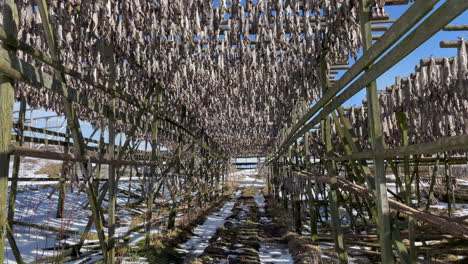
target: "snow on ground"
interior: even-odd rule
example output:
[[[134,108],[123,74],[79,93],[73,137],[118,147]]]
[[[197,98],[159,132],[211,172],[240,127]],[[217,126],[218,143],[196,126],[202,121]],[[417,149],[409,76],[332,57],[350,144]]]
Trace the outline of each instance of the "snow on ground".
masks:
[[[227,217],[228,217],[232,214],[232,210],[240,194],[238,191],[232,197],[231,201],[226,202],[222,208],[218,211],[208,216],[207,220],[201,225],[197,226],[194,230],[194,235],[186,242],[180,246],[180,249],[176,249],[181,253],[184,253],[191,256],[197,256],[203,253],[206,248],[209,244],[209,240],[213,237],[219,227],[223,226]]]
[[[255,176],[258,175],[258,171],[255,169],[245,169],[247,170],[242,170],[235,172],[230,173],[229,175],[229,179],[238,182],[240,185],[240,187],[251,186],[261,187],[265,186],[265,182],[263,179],[259,179],[251,176]]]
[[[282,245],[278,243],[266,243],[262,242],[259,250],[260,254],[259,255],[261,263],[275,264],[278,263],[294,263],[292,256],[289,251],[287,245]],[[265,211],[265,200],[263,195],[258,188],[256,192],[254,199],[257,206],[259,210],[259,212],[264,213]],[[272,220],[267,217],[262,217],[260,221],[268,222]]]
[[[26,158],[22,158],[19,173],[19,178],[46,178],[49,176],[45,174],[36,174],[39,170],[48,165],[63,163],[60,161],[40,159]],[[57,181],[34,181],[34,185],[38,186],[39,185],[46,185],[50,184],[57,183]],[[9,177],[12,177],[13,171],[13,159],[10,159],[9,170]],[[18,186],[31,185],[31,182],[19,181]],[[9,182],[10,187],[11,182]]]
[[[451,205],[453,209],[455,207],[453,214],[454,217],[460,217],[467,216],[468,214],[468,203],[456,203]],[[448,208],[448,204],[444,202],[439,202],[435,205],[431,205],[430,208],[439,209],[439,210],[443,210]]]
[[[84,231],[86,225],[90,216],[90,212],[81,209],[82,205],[86,200],[86,195],[76,191],[73,193],[67,192],[64,211],[64,217],[60,219],[55,218],[58,199],[58,190],[52,187],[46,187],[27,191],[19,192],[17,196],[15,215],[15,220],[29,224],[45,225],[49,227],[57,228],[63,230]],[[58,252],[53,250],[45,250],[45,248],[63,245],[63,243],[71,243],[79,241],[80,236],[50,231],[41,230],[36,228],[14,225],[14,234],[16,242],[25,261],[32,261],[36,259],[50,256],[54,256]],[[6,263],[17,263],[8,244],[6,251]],[[57,239],[62,235],[69,236],[63,240]]]
[[[275,243],[274,244],[270,243],[262,243],[260,249],[260,253],[259,255],[261,264],[262,263],[274,264],[279,263],[294,263],[294,262],[290,253],[286,245],[280,246],[279,244]]]
[[[49,227],[58,229],[83,232],[92,213],[87,205],[87,194],[76,186],[72,189],[67,187],[65,206],[62,219],[56,218],[57,207],[59,194],[57,181],[30,182],[24,181],[19,183],[15,213],[15,221]],[[46,250],[52,248],[69,244],[76,244],[82,236],[64,232],[48,231],[32,227],[26,227],[14,224],[14,236],[24,261],[31,262],[41,258],[59,255],[60,250]],[[19,177],[26,178],[49,177],[46,175],[34,174],[45,166],[59,162],[47,160],[24,158],[21,165]],[[140,210],[130,210],[123,208],[119,208],[116,216],[118,224],[116,234],[118,240],[126,235],[131,227],[132,217],[144,212]],[[7,241],[5,252],[5,263],[17,263],[9,245]],[[117,205],[124,205],[128,202],[134,202],[136,198],[130,198],[120,193],[117,200]],[[131,182],[132,191],[136,196],[141,195],[138,182]],[[130,238],[131,242],[136,243],[142,235],[138,233],[131,233]],[[118,189],[129,190],[129,181],[121,181]],[[102,258],[102,254],[87,256],[91,261]],[[96,231],[93,225],[90,231],[90,235],[95,235]],[[11,178],[13,162],[10,162],[10,173]],[[88,250],[84,247],[81,252],[85,254]],[[103,201],[103,206],[107,205],[107,201]],[[74,263],[81,263],[85,258]],[[156,207],[154,213],[159,213]],[[89,239],[85,243],[94,241]],[[159,231],[153,230],[154,234]]]

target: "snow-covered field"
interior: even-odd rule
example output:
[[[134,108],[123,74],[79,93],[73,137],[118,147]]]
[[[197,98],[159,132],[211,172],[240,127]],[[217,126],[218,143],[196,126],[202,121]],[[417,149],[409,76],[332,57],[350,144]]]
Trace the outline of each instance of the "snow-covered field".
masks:
[[[45,230],[30,226],[18,225],[13,226],[15,240],[24,261],[30,262],[47,257],[58,256],[62,251],[57,248],[78,243],[81,237],[80,233],[74,234],[66,231],[83,232],[91,216],[91,211],[87,203],[87,194],[76,186],[72,189],[68,187],[65,197],[65,204],[63,218],[56,218],[57,207],[59,194],[57,181],[45,181],[35,182],[21,181],[19,183],[14,220],[29,225],[38,225],[50,229]],[[49,175],[39,174],[34,174],[45,166],[58,163],[54,161],[37,159],[24,159],[21,164],[19,178],[47,178]],[[141,209],[129,210],[119,206],[116,217],[118,224],[116,230],[116,235],[119,240],[127,235],[131,227],[132,217],[143,213]],[[91,253],[85,244],[96,245],[96,231],[93,225],[89,233],[92,237],[86,241],[81,253]],[[5,263],[17,263],[17,262],[7,241],[5,252]],[[144,237],[142,229],[129,235],[130,243],[134,244]],[[117,200],[117,205],[124,205],[128,202],[137,201],[133,197],[129,198],[119,193]],[[142,194],[138,190],[139,182],[131,182],[132,192],[137,195]],[[119,183],[119,189],[128,190],[130,182],[123,181]],[[89,255],[89,262],[102,258],[101,254]],[[11,177],[13,163],[11,161],[10,172]],[[153,214],[160,212],[155,208]],[[103,206],[108,205],[104,199]],[[154,233],[159,232],[155,228]]]

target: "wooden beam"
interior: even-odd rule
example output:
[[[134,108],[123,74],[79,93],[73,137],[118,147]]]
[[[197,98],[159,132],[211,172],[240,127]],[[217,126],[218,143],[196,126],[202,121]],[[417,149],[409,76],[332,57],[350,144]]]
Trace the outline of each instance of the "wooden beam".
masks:
[[[440,44],[440,48],[459,48],[461,45],[461,41],[441,41]],[[464,41],[464,43],[468,48],[468,41]]]
[[[118,166],[122,166],[126,165],[131,166],[149,166],[153,164],[150,162],[135,161],[117,160],[101,159],[94,157],[86,156],[82,156],[74,154],[68,154],[49,151],[44,151],[23,147],[16,146],[12,144],[9,149],[9,153],[13,155],[17,155],[36,158],[54,160],[70,161],[81,162],[86,162],[91,161],[91,163],[104,164],[112,164]]]
[[[448,25],[443,28],[444,31],[468,31],[468,25]]]
[[[373,159],[374,157],[378,157],[386,159],[392,159],[396,157],[400,157],[410,155],[433,154],[444,152],[457,151],[464,151],[468,150],[468,135],[458,135],[460,136],[447,137],[443,137],[435,141],[426,143],[413,144],[411,145],[398,147],[393,149],[387,149],[378,151],[374,151],[354,153],[350,155],[339,157],[327,157],[336,161],[354,160],[367,159]]]

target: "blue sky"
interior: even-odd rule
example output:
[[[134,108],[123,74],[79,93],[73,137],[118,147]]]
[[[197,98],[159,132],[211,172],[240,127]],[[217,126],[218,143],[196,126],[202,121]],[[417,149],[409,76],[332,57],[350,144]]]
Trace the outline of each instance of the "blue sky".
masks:
[[[445,49],[439,48],[439,42],[445,40],[457,40],[461,37],[468,39],[468,32],[452,32],[440,31],[405,58],[377,79],[378,89],[385,89],[385,87],[393,84],[396,76],[407,77],[414,71],[415,66],[419,63],[420,59],[429,58],[430,56],[439,57],[456,56],[456,49]],[[390,14],[390,18],[398,18],[403,14],[408,7],[408,5],[402,6],[389,6],[384,9]],[[344,105],[362,105],[362,99],[365,98],[365,88],[345,103]],[[468,11],[465,12],[449,24],[451,25],[468,24]],[[89,124],[81,121],[83,133],[87,136],[91,134],[93,130]],[[54,113],[39,110],[35,110],[34,116],[50,115]],[[38,127],[44,127],[44,121],[42,121],[37,124]],[[19,104],[15,103],[15,110],[19,109]],[[99,139],[99,134],[97,132],[94,138]],[[446,1],[442,1],[435,7],[438,7]],[[336,76],[340,76],[345,72],[343,71]],[[50,126],[56,125],[51,122]],[[63,123],[62,119],[59,123]],[[107,139],[107,132],[106,134],[106,141]]]

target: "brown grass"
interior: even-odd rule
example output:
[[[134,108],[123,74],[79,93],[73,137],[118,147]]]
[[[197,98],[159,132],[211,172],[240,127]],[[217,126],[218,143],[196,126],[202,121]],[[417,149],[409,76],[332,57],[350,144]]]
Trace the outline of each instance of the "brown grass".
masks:
[[[35,172],[36,176],[38,174],[44,174],[51,178],[59,178],[61,175],[62,164],[60,163],[49,163],[47,164],[39,170]]]

